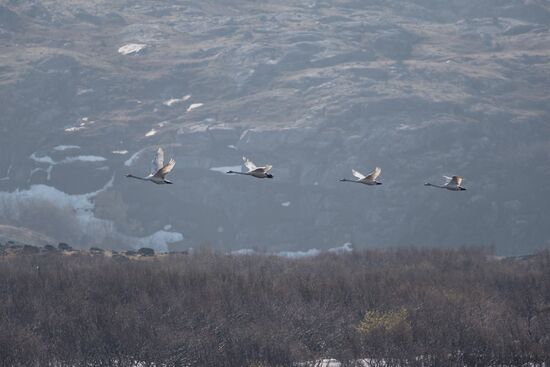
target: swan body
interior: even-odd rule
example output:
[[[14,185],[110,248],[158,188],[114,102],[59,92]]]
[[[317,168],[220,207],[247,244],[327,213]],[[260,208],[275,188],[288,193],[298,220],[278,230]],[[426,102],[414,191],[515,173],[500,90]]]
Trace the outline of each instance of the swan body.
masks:
[[[267,165],[258,167],[251,161],[247,157],[243,157],[244,164],[248,171],[244,172],[229,171],[226,173],[233,174],[238,174],[252,176],[258,178],[273,178],[273,174],[267,173],[272,169],[272,165]]]
[[[430,186],[449,190],[454,191],[464,191],[467,189],[461,186],[461,185],[463,178],[455,175],[455,176],[450,177],[446,176],[442,176],[446,179],[446,183],[444,185],[440,185],[428,183],[423,184],[426,186]]]
[[[380,175],[381,171],[380,167],[376,167],[373,172],[372,172],[367,175],[366,176],[357,171],[353,169],[352,170],[352,174],[358,179],[354,180],[343,179],[339,180],[343,182],[348,182],[359,183],[367,185],[380,185],[383,183],[376,181],[376,178]]]
[[[171,184],[173,183],[165,178],[168,173],[172,170],[175,165],[175,159],[170,159],[168,163],[164,165],[164,153],[163,149],[159,147],[156,152],[155,156],[152,162],[152,168],[151,172],[148,176],[144,177],[135,176],[131,174],[127,174],[126,177],[133,178],[146,181],[150,181],[156,184]]]

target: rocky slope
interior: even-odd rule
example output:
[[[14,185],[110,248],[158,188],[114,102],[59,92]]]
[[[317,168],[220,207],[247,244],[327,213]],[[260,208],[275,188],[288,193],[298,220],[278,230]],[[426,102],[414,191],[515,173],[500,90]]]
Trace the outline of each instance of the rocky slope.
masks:
[[[173,249],[207,245],[225,248],[291,249],[328,248],[348,241],[357,246],[425,245],[495,245],[502,253],[523,253],[550,245],[550,231],[546,223],[550,210],[550,32],[550,5],[543,0],[467,1],[394,0],[386,1],[279,1],[267,3],[243,1],[36,1],[12,0],[0,4],[0,177],[0,218],[2,223],[29,228],[61,241],[118,248],[157,238],[159,249],[167,237]],[[123,178],[125,172],[147,173],[152,153],[159,144],[178,161],[171,178],[177,183],[166,188]],[[275,179],[266,181],[223,175],[216,168],[239,165],[244,154],[259,164],[273,163]],[[382,166],[381,187],[362,187],[337,182],[354,168],[367,172],[376,165]],[[423,182],[456,173],[465,177],[466,192],[454,193],[422,187]]]

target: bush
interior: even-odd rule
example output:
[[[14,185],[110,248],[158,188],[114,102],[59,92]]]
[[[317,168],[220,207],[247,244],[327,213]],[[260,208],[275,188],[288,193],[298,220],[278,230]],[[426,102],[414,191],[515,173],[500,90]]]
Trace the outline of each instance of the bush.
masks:
[[[61,242],[58,245],[58,249],[62,251],[71,251],[73,250],[71,246],[70,247],[67,243]]]
[[[138,250],[137,253],[142,256],[153,256],[155,255],[155,251],[151,248],[143,247]]]
[[[31,255],[3,257],[0,265],[0,366],[135,366],[139,360],[149,366],[290,366],[300,362],[333,357],[351,366],[356,359],[368,358],[391,365],[449,366],[525,365],[550,360],[550,252],[544,252],[526,260],[500,261],[480,249],[428,250],[403,249],[382,251],[355,251],[351,254],[324,254],[316,257],[295,260],[263,255],[233,256],[200,251],[188,256],[168,256],[146,261],[100,256]]]

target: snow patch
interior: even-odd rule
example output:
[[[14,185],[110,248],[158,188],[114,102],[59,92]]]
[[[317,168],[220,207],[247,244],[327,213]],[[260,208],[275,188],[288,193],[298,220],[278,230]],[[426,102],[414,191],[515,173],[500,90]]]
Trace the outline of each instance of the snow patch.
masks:
[[[59,145],[53,148],[53,149],[57,151],[62,151],[74,149],[79,149],[82,147],[75,145]]]
[[[313,248],[306,251],[285,251],[277,253],[276,255],[282,257],[294,259],[310,257],[314,257],[320,255],[321,251],[317,249]]]
[[[202,106],[203,106],[203,103],[195,103],[191,104],[187,109],[187,112],[189,112],[193,110]]]
[[[87,162],[101,162],[106,161],[106,158],[100,156],[88,155],[80,155],[82,156],[78,156],[68,157],[57,163],[70,163],[78,161]]]
[[[252,249],[241,249],[239,250],[235,250],[230,252],[230,254],[235,255],[252,255],[256,253],[256,251]]]
[[[62,160],[58,161],[54,161],[51,157],[46,155],[44,156],[38,156],[33,152],[29,158],[38,163],[53,165],[55,165],[76,162],[76,161],[89,162],[98,162],[107,161],[104,157],[92,155],[83,155],[77,156],[67,157]]]
[[[32,153],[30,157],[29,158],[34,161],[38,163],[42,163],[46,164],[55,165],[56,163],[51,157],[47,156],[38,157],[36,154],[37,153]]]
[[[135,242],[136,243],[135,248],[138,249],[142,247],[148,247],[153,249],[157,252],[168,252],[168,244],[177,242],[182,241],[184,237],[181,233],[175,232],[170,232],[161,230],[156,232],[149,236],[137,239]]]
[[[283,202],[282,201],[281,206],[285,207],[289,207],[291,204],[291,202],[289,201],[285,201],[287,202]]]
[[[265,255],[277,256],[292,259],[297,259],[313,257],[318,256],[323,253],[344,254],[349,253],[353,251],[352,244],[347,242],[342,245],[343,246],[331,248],[325,251],[313,248],[305,251],[284,251],[276,253],[268,253]],[[235,250],[230,252],[230,254],[235,255],[249,255],[258,254],[255,250],[249,249],[241,249],[239,250]]]
[[[113,154],[124,155],[128,154],[128,150],[116,150],[112,151]]]
[[[145,136],[146,137],[148,137],[156,135],[157,131],[156,129],[152,129],[146,133]]]
[[[352,244],[349,242],[347,242],[342,245],[343,246],[328,249],[328,252],[338,254],[349,253],[353,251]]]
[[[126,55],[138,53],[142,50],[148,46],[145,44],[130,43],[120,47],[118,50],[119,54]]]
[[[180,98],[175,98],[164,101],[163,104],[164,105],[169,107],[175,104],[186,101],[191,97],[191,95],[187,95]]]
[[[94,200],[97,195],[113,186],[114,175],[105,185],[96,191],[78,195],[71,195],[47,185],[33,185],[27,190],[17,190],[13,192],[0,192],[0,214],[17,220],[22,215],[24,210],[36,202],[46,201],[52,205],[61,209],[69,207],[73,211],[78,227],[80,237],[79,241],[82,246],[88,245],[89,239],[93,239],[94,243],[101,243],[107,241],[114,241],[122,246],[135,247],[150,247],[160,252],[168,251],[168,244],[183,240],[183,234],[176,232],[169,232],[163,229],[145,237],[133,237],[119,233],[112,221],[98,218],[94,214],[95,205]]]
[[[148,149],[147,148],[143,148],[135,153],[128,159],[124,162],[124,165],[128,167],[132,166],[137,159],[139,159],[139,158],[144,151]]]

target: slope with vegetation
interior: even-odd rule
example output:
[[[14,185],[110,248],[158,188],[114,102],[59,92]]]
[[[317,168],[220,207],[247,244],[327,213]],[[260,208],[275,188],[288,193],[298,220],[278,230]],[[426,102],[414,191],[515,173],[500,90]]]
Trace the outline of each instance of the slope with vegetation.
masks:
[[[497,258],[486,251],[475,249],[443,250],[401,250],[363,251],[343,255],[328,254],[297,260],[257,255],[230,256],[201,250],[193,255],[172,255],[145,261],[135,261],[117,257],[77,255],[68,257],[54,253],[0,258],[0,364],[6,366],[100,366],[131,366],[142,360],[144,366],[290,366],[294,363],[334,358],[350,366],[359,359],[384,360],[387,366],[436,366],[447,365],[490,366],[550,362],[550,255],[548,251],[526,258]]]

